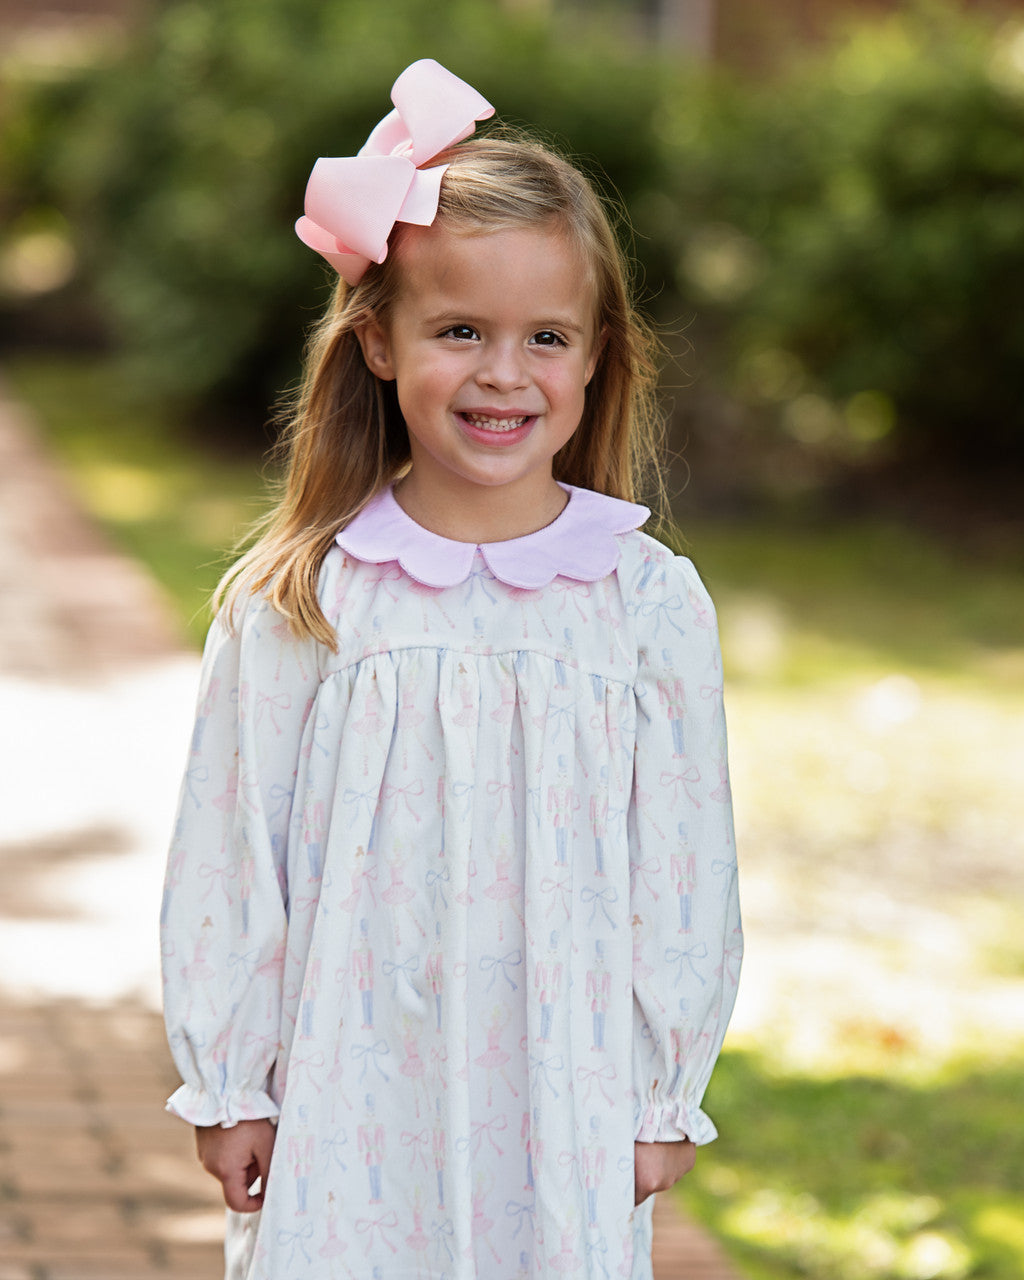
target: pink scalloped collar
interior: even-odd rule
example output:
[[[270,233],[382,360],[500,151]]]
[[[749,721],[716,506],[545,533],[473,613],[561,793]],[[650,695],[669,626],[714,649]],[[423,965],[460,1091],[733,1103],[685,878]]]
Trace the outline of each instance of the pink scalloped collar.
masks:
[[[399,506],[390,488],[377,495],[335,538],[344,551],[360,561],[377,564],[396,561],[409,576],[425,586],[440,588],[458,585],[468,578],[478,551],[496,578],[511,587],[534,590],[547,586],[557,575],[584,582],[598,581],[616,568],[621,554],[617,536],[640,527],[650,516],[648,508],[585,489],[562,484],[570,499],[560,515],[548,526],[520,538],[477,545],[447,539],[417,524]]]

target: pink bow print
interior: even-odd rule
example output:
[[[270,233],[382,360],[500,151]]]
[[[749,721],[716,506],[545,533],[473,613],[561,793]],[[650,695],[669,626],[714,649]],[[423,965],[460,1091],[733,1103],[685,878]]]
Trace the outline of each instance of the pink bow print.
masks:
[[[438,153],[473,134],[476,122],[492,116],[495,109],[473,88],[430,58],[412,63],[395,81],[390,95],[396,109],[378,123],[356,157],[319,158],[314,165],[305,193],[305,215],[296,221],[296,233],[305,244],[322,255],[351,286],[357,284],[371,262],[382,263],[387,256],[389,235],[397,221],[428,226],[436,215],[444,165],[422,168]]]

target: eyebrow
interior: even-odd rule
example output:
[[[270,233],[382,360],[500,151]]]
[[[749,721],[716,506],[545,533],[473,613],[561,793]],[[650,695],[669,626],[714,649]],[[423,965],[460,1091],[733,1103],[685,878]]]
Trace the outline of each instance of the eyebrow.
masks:
[[[454,310],[447,310],[425,317],[422,322],[425,327],[433,327],[443,324],[464,323],[478,326],[482,322],[471,313]],[[540,322],[531,322],[530,328],[534,331],[541,331],[547,329],[558,329],[582,335],[586,332],[585,327],[573,321],[558,317],[550,317]]]

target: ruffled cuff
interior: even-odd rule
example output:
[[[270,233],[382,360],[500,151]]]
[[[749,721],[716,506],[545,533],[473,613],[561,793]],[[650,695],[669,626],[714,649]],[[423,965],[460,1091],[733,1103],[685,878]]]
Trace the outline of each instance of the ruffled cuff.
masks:
[[[698,1145],[709,1143],[719,1136],[717,1130],[710,1118],[699,1108],[689,1108],[682,1102],[661,1102],[649,1101],[647,1107],[639,1114],[635,1141],[652,1143],[680,1141],[688,1139]]]
[[[239,1090],[228,1095],[214,1095],[190,1085],[183,1085],[167,1100],[166,1109],[195,1126],[206,1127],[217,1125],[226,1128],[233,1127],[242,1121],[278,1118],[280,1109],[267,1092],[256,1090]]]

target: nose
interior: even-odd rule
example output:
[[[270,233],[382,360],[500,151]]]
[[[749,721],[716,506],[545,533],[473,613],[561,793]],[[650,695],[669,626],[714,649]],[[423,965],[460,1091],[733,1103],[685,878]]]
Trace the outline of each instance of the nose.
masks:
[[[526,366],[527,356],[517,341],[487,343],[483,349],[476,377],[478,384],[505,393],[525,387],[530,382]]]

